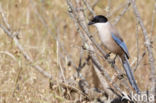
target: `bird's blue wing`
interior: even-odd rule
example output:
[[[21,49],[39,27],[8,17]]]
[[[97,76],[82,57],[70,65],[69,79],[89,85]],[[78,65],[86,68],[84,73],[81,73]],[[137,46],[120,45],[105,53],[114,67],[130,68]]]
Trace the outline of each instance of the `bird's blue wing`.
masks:
[[[126,54],[129,59],[129,54],[128,49],[126,45],[122,40],[112,33],[112,37],[114,40],[122,49]]]

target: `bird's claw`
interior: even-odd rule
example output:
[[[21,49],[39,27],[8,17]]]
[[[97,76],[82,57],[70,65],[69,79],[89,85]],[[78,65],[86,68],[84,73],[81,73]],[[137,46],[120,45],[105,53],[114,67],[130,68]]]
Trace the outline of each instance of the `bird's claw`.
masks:
[[[111,64],[115,64],[115,60],[113,59],[114,60],[110,60],[109,63]]]
[[[112,64],[112,68],[114,66],[117,55],[116,55],[112,61],[109,62]]]
[[[116,60],[112,60],[108,62],[110,63],[112,67],[114,67],[115,61]]]
[[[109,53],[105,55],[105,59],[108,59],[108,56],[109,58],[111,53]]]
[[[115,60],[112,60],[112,64],[115,64]]]

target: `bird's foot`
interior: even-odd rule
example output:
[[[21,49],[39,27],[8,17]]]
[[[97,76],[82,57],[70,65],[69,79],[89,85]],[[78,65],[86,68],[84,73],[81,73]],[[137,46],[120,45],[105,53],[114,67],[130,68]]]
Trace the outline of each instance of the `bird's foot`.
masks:
[[[116,54],[114,58],[111,62],[112,66],[115,64],[115,61],[117,57],[117,56]]]
[[[116,60],[111,60],[110,63],[112,67],[114,67],[115,61]]]
[[[105,55],[105,59],[109,59],[107,58],[110,57],[111,52],[109,52],[109,53]]]
[[[111,66],[114,67],[115,62],[117,55],[116,55],[112,61],[110,61]]]
[[[115,60],[114,58],[111,62],[111,64],[113,64],[114,66],[115,62]]]

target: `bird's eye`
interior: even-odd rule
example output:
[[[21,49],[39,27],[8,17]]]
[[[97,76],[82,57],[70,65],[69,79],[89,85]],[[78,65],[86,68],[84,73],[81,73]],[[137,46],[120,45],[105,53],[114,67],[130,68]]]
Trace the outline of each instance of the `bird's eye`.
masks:
[[[96,19],[91,20],[96,23],[99,21]]]

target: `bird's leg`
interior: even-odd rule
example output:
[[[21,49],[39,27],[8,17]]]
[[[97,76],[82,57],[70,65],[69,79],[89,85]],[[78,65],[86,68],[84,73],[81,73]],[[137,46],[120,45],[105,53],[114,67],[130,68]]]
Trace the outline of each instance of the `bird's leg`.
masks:
[[[109,53],[105,55],[105,59],[109,59],[107,58],[110,57],[111,52],[109,52]]]
[[[115,64],[115,61],[117,57],[117,53],[111,63],[114,64]]]

